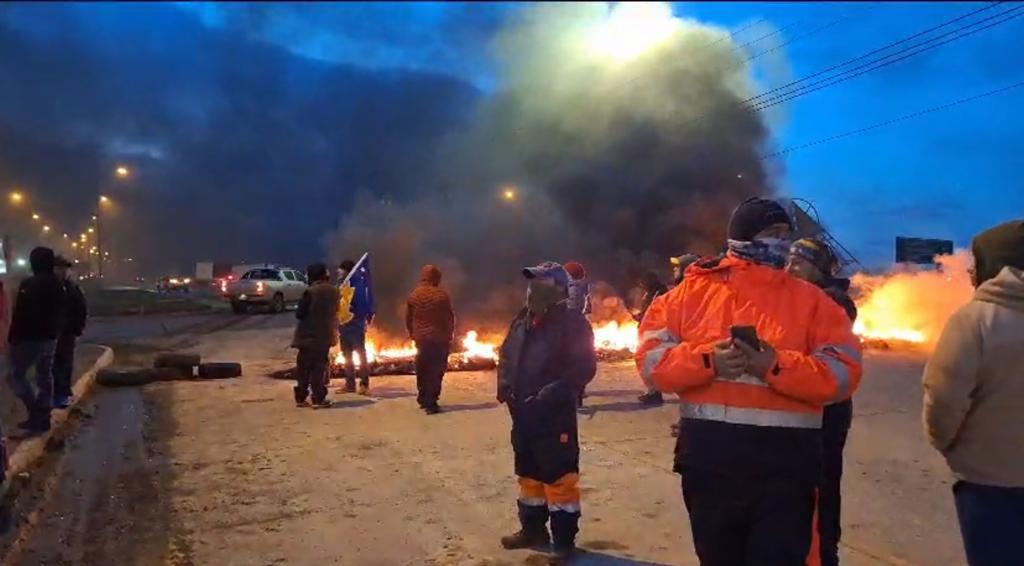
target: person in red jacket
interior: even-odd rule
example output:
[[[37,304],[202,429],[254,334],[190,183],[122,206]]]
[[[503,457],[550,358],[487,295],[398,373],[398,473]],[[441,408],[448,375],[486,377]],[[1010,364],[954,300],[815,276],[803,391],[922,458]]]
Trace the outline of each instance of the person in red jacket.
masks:
[[[410,338],[415,342],[417,351],[415,363],[419,405],[428,414],[435,414],[441,411],[438,402],[452,342],[454,338],[455,317],[450,298],[447,292],[440,287],[442,273],[436,266],[427,264],[422,268],[420,282],[408,297],[407,303],[406,324]]]
[[[675,469],[681,476],[684,501],[688,510],[696,552],[702,565],[761,564],[802,566],[810,552],[816,489],[820,478],[822,406],[850,397],[861,377],[861,348],[842,309],[817,287],[783,272],[793,224],[784,208],[775,201],[754,197],[738,205],[728,226],[728,251],[724,257],[691,265],[682,283],[653,304],[641,324],[636,362],[661,391],[676,393],[681,397],[683,418],[676,446]],[[753,327],[757,337],[749,337],[743,326]]]

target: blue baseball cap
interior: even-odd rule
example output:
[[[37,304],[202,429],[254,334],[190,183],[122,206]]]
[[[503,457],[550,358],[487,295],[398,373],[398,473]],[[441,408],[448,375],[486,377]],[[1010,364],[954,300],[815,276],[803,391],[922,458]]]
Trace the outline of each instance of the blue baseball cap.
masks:
[[[546,261],[536,266],[523,268],[522,275],[528,279],[552,279],[559,286],[568,288],[570,279],[568,273],[562,265],[558,263],[550,261]]]

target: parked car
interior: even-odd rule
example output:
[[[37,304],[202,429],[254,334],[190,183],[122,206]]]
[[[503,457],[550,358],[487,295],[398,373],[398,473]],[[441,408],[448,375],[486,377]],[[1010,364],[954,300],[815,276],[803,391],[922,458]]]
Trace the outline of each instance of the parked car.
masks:
[[[301,298],[307,286],[303,273],[287,267],[273,266],[266,266],[252,269],[244,273],[238,281],[227,281],[225,294],[229,300],[234,312],[240,314],[248,312],[251,306],[268,306],[273,313],[282,313],[288,304],[296,304]]]

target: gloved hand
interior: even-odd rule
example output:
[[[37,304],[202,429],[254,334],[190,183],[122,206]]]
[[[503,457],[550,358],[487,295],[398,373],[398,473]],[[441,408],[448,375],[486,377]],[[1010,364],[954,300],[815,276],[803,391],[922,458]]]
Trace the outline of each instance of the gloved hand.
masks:
[[[501,404],[514,402],[514,396],[512,390],[512,388],[507,385],[499,385],[497,393],[497,401]]]
[[[719,342],[714,345],[713,355],[714,363],[714,370],[717,377],[728,379],[736,379],[747,370],[748,362],[748,358],[743,351],[736,347],[731,339],[727,339]]]
[[[768,374],[778,363],[778,358],[776,350],[770,345],[761,341],[761,350],[759,351],[740,341],[736,341],[736,345],[742,352],[747,361],[747,372],[763,380],[765,379]]]
[[[549,384],[540,389],[532,398],[533,399],[542,403],[551,403],[566,399],[571,398],[571,392],[566,383],[560,380]]]

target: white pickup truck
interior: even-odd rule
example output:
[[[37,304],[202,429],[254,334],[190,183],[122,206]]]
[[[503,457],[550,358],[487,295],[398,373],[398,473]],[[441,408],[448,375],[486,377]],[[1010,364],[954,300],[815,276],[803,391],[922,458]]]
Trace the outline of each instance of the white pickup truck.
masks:
[[[276,266],[266,266],[251,269],[243,274],[239,280],[228,282],[225,294],[229,300],[233,311],[238,314],[246,314],[251,306],[265,306],[275,313],[284,312],[286,305],[298,303],[307,287],[307,283],[303,274],[291,268]]]

